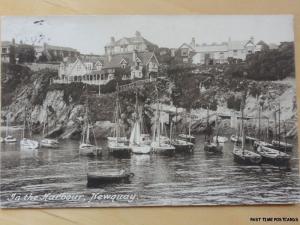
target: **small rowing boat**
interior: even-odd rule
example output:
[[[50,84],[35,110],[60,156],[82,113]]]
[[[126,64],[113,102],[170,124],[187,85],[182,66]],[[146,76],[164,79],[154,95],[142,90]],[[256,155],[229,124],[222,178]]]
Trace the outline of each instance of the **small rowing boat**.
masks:
[[[121,170],[112,170],[95,172],[91,172],[87,173],[87,187],[96,187],[100,185],[110,184],[113,183],[130,182],[130,177],[131,179],[134,175],[133,173],[127,172],[123,169]]]

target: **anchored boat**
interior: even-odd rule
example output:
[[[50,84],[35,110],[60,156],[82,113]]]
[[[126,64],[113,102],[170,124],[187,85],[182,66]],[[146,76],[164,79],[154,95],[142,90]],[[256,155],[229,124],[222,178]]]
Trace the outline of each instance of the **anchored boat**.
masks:
[[[172,145],[170,143],[166,137],[162,135],[163,131],[163,123],[160,119],[160,107],[158,97],[158,92],[156,87],[157,98],[155,115],[154,122],[154,126],[152,139],[151,146],[152,150],[154,153],[171,155],[175,153],[175,147]]]
[[[136,116],[134,125],[132,129],[129,141],[129,144],[133,153],[138,154],[149,154],[151,151],[151,146],[147,137],[148,137],[145,132],[142,132],[142,114],[141,109],[139,112],[138,107],[138,100],[137,91],[136,93],[136,107],[135,112],[136,110]]]
[[[45,120],[43,126],[43,137],[41,141],[40,142],[41,147],[52,148],[57,148],[59,147],[59,143],[58,140],[50,138],[47,138],[47,137],[49,133],[49,129],[48,114],[48,106],[46,110],[46,115]]]
[[[86,111],[84,121],[84,125],[82,133],[82,137],[81,142],[79,148],[79,154],[84,155],[88,155],[97,156],[102,154],[102,148],[100,147],[98,147],[93,127],[90,125],[88,117],[88,110],[86,106]],[[95,144],[91,144],[90,139],[90,130],[92,130],[93,137]]]
[[[215,124],[216,128],[216,134],[215,139],[217,140],[215,143],[211,138],[213,132],[212,128],[209,123],[209,108],[207,108],[207,122],[205,132],[205,136],[204,151],[211,154],[219,154],[223,152],[223,145],[222,145],[218,142],[218,138],[219,130],[218,121],[217,121],[218,116],[216,114],[216,120]]]
[[[11,135],[9,131],[10,115],[9,113],[6,119],[6,135],[4,139],[4,142],[7,143],[15,143],[17,141],[16,138]]]
[[[117,93],[115,109],[114,116],[114,121],[115,125],[113,131],[113,135],[112,137],[108,137],[108,146],[109,152],[115,155],[130,155],[131,151],[131,148],[129,147],[127,137],[123,134],[125,134],[124,128],[121,123],[121,109],[119,100],[118,87],[117,88]]]
[[[194,147],[194,143],[193,143],[186,140],[188,139],[184,138],[177,137],[181,134],[177,135],[177,127],[175,123],[174,130],[175,130],[173,133],[173,121],[171,122],[170,135],[171,143],[175,148],[176,151],[181,152],[189,153],[193,151]],[[189,124],[188,136],[190,137],[191,135],[191,127]],[[177,108],[176,106],[175,121],[177,124]],[[192,123],[190,122],[189,122],[190,125]],[[191,121],[191,117],[190,120]],[[183,135],[182,133],[181,135]],[[174,139],[173,137],[174,135]]]
[[[283,152],[261,145],[257,147],[257,153],[259,153],[261,155],[264,162],[273,164],[278,165],[285,165],[289,163],[290,159],[290,155],[287,154]]]
[[[113,183],[130,182],[130,177],[131,179],[134,175],[134,173],[126,172],[123,168],[122,170],[118,170],[114,169],[115,170],[110,170],[95,172],[91,172],[87,173],[87,187],[96,187],[100,185],[110,184]]]
[[[245,141],[244,122],[244,111],[243,106],[244,108],[244,102],[242,102],[241,111],[241,130],[240,128],[241,134],[241,145],[240,147],[239,142],[235,142],[233,150],[234,161],[235,161],[238,163],[247,165],[248,164],[260,164],[262,160],[262,157],[258,154],[256,153],[245,149]],[[239,134],[237,137],[237,140],[239,140]]]

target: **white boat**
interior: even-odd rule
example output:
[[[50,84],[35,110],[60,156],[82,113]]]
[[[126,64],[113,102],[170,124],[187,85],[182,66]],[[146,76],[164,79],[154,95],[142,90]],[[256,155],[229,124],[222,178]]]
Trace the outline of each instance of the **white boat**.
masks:
[[[101,148],[98,147],[94,145],[85,143],[81,143],[79,147],[80,153],[82,155],[92,155],[96,156],[101,154]]]
[[[241,143],[242,141],[242,137],[237,135],[231,135],[230,140],[233,142],[237,142]]]
[[[44,140],[43,138],[40,142],[40,144],[42,147],[53,148],[58,148],[59,144],[59,142],[55,139],[44,138]]]
[[[10,119],[10,115],[11,114],[7,115],[6,124],[6,135],[4,139],[4,142],[7,143],[15,143],[17,141],[16,138],[13,137],[9,132],[9,125]]]
[[[147,139],[146,133],[142,135],[141,127],[142,119],[142,114],[138,109],[138,104],[137,93],[136,95],[136,120],[131,131],[131,133],[129,141],[129,146],[130,146],[133,153],[138,154],[149,154],[151,151],[151,147],[148,140]]]
[[[192,135],[188,134],[179,134],[178,137],[179,138],[186,141],[193,143],[195,143],[196,138]]]
[[[118,141],[119,142],[128,143],[128,138],[126,137],[107,137],[108,142],[114,142]]]
[[[216,142],[214,143],[219,142],[220,144],[225,143],[228,141],[228,138],[223,136],[214,136],[213,138],[213,142]]]
[[[46,117],[44,122],[43,131],[43,138],[40,142],[41,147],[50,148],[57,148],[59,147],[59,143],[58,140],[50,138],[47,138],[48,134],[49,134],[49,130],[48,115],[48,109],[46,109]]]
[[[92,126],[90,126],[88,116],[88,110],[86,106],[86,111],[84,121],[84,125],[82,133],[82,137],[81,142],[79,146],[79,154],[82,155],[90,155],[97,156],[102,154],[102,148],[97,146],[97,144],[94,131]],[[91,144],[90,139],[90,128],[91,129],[93,134],[95,145]]]
[[[30,138],[32,137],[31,127],[31,123],[27,120],[27,112],[25,109],[24,114],[24,122],[22,136],[22,140],[20,142],[20,147],[22,148],[31,149],[35,149],[39,148],[39,142],[28,138],[25,137],[25,134],[26,130],[28,131],[29,135]]]
[[[23,138],[20,142],[20,144],[21,148],[34,149],[38,149],[39,147],[39,142],[34,140],[26,139],[28,138]]]
[[[4,140],[5,143],[15,143],[17,141],[16,138],[12,137],[14,136],[9,135],[5,137]]]

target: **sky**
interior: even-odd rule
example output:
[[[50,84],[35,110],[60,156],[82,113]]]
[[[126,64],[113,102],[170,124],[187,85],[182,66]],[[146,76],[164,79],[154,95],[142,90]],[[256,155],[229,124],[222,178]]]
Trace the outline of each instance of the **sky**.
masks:
[[[279,43],[283,41],[294,41],[293,22],[293,16],[289,15],[256,15],[238,16],[194,15],[190,16],[184,15],[167,16],[159,15],[132,15],[114,16],[54,16],[40,17],[10,16],[1,18],[1,40],[12,40],[13,37],[18,42],[22,41],[31,44],[42,45],[45,41],[49,44],[75,48],[82,53],[104,54],[104,45],[110,41],[112,35],[117,40],[123,37],[134,37],[136,30],[140,31],[143,37],[160,47],[177,48],[182,44],[191,42],[192,37],[195,37],[197,44],[218,42],[216,43],[227,41],[229,37],[233,40],[248,40],[252,35],[257,42],[262,40],[268,43]],[[33,22],[43,20],[40,24]]]

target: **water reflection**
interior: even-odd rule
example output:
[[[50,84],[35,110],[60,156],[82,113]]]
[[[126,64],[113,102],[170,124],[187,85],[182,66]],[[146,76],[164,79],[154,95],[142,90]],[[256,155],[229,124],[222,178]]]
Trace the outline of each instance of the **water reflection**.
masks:
[[[159,155],[132,155],[128,158],[117,158],[108,154],[105,141],[98,140],[105,150],[101,157],[88,157],[79,155],[78,141],[66,140],[61,141],[60,149],[39,149],[35,150],[21,149],[19,144],[1,144],[1,199],[4,207],[30,207],[43,205],[45,207],[67,207],[115,205],[128,205],[128,203],[106,202],[68,202],[64,201],[44,202],[32,201],[13,203],[6,200],[11,193],[31,193],[41,196],[45,193],[80,193],[91,194],[95,192],[104,193],[139,193],[139,198],[133,205],[178,205],[201,204],[209,205],[220,204],[250,204],[299,202],[299,194],[300,190],[298,168],[298,151],[293,151],[290,169],[282,168],[266,164],[258,166],[240,166],[233,161],[232,150],[232,144],[227,142],[224,146],[224,153],[220,155],[208,155],[203,150],[203,137],[198,137],[194,152],[187,154],[180,153],[171,157]],[[126,169],[134,173],[131,183],[125,184],[116,184],[90,189],[86,187],[86,175],[88,171],[104,170],[109,168]],[[15,130],[15,135],[20,141],[20,133]]]

